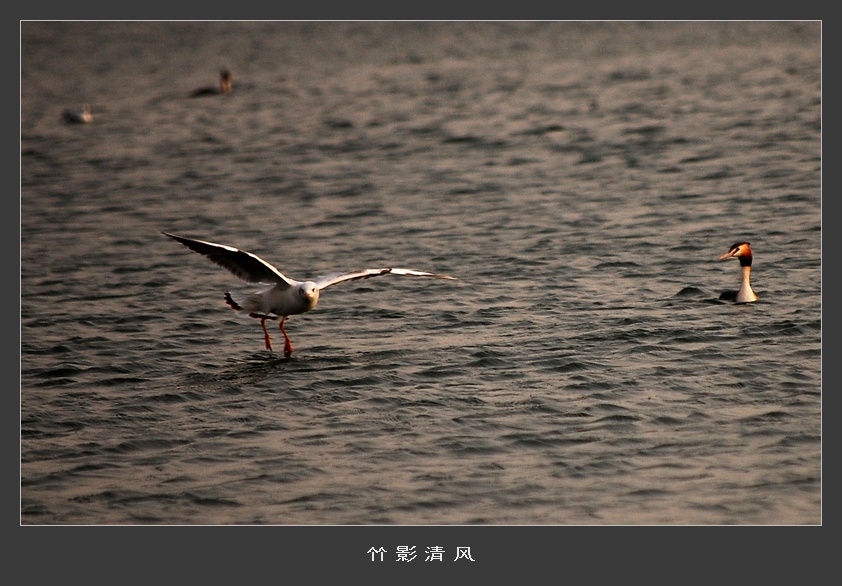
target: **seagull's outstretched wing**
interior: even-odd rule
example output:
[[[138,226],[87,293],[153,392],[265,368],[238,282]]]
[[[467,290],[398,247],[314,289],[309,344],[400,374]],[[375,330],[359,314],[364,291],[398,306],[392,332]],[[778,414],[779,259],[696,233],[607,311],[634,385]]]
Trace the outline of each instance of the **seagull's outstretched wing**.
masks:
[[[442,279],[456,280],[456,278],[448,275],[402,268],[373,268],[359,271],[342,273],[335,273],[319,277],[314,281],[320,290],[342,282],[351,281],[389,274]]]
[[[277,283],[292,286],[295,282],[286,277],[273,266],[252,253],[224,245],[186,238],[163,232],[161,233],[181,243],[196,252],[205,256],[218,265],[227,269],[237,277],[248,283]]]

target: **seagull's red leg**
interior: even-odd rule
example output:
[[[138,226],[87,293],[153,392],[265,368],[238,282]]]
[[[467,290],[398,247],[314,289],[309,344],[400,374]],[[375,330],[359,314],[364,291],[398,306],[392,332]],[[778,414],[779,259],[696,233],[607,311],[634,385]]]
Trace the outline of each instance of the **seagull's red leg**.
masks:
[[[261,325],[264,332],[265,338],[265,346],[268,350],[272,351],[271,340],[269,334],[266,328],[265,323],[267,317],[261,317]]]
[[[287,316],[281,316],[279,324],[280,329],[283,334],[285,338],[284,353],[285,357],[289,358],[293,351],[292,343],[284,328],[284,323]]]

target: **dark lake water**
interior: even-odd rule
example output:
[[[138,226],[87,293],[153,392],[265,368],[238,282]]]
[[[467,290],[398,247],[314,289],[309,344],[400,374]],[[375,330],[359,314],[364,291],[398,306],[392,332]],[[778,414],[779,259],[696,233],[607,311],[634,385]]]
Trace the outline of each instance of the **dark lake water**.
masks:
[[[663,23],[137,23],[23,22],[21,28],[21,524],[465,525],[820,524],[822,519],[821,23],[749,22]],[[455,275],[459,282],[385,276],[325,290],[317,309],[286,322],[296,350],[291,359],[265,351],[259,323],[227,309],[222,292],[254,288],[160,234],[161,230],[250,250],[296,279],[362,267],[405,266]],[[719,303],[719,292],[739,287],[739,263],[717,259],[737,241],[751,241],[756,304]],[[233,92],[189,100],[192,88],[216,83],[220,68],[233,71]],[[94,119],[91,124],[67,124],[61,112],[88,103]]]

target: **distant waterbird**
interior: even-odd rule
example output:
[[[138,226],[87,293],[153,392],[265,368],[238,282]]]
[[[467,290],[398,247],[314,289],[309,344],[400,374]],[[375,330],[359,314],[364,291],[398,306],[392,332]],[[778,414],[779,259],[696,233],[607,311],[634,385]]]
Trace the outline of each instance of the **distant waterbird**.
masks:
[[[84,104],[78,109],[67,109],[63,111],[62,118],[65,122],[73,124],[85,123],[89,123],[93,122],[93,117],[90,106],[89,104]]]
[[[224,94],[230,93],[233,87],[232,82],[232,72],[228,69],[224,69],[220,71],[219,85],[213,86],[206,86],[197,88],[191,91],[188,95],[192,98]]]

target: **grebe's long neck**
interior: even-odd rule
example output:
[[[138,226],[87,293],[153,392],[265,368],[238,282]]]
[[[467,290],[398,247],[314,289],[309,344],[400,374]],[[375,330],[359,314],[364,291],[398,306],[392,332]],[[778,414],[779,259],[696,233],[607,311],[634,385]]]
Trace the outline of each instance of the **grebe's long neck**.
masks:
[[[742,270],[742,279],[741,286],[736,298],[736,302],[740,303],[747,302],[752,302],[758,299],[757,295],[753,291],[750,284],[750,280],[751,264],[742,264],[741,268]]]

